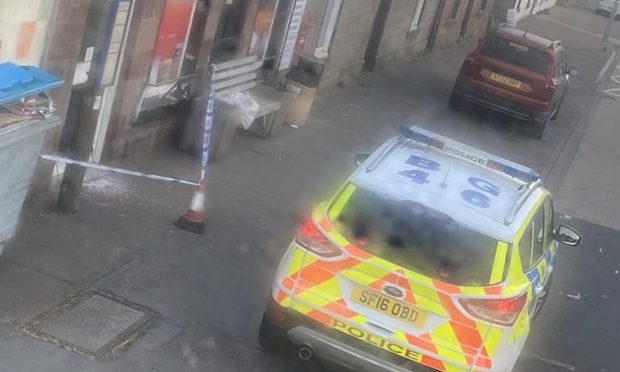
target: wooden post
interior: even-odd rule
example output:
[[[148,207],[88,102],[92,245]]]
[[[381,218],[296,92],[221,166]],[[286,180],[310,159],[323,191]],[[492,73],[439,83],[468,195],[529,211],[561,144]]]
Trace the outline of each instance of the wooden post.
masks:
[[[98,110],[93,109],[96,89],[92,86],[85,90],[81,98],[78,121],[74,131],[71,143],[71,158],[78,160],[88,161],[92,150],[92,146],[98,118]],[[84,177],[86,173],[86,168],[74,165],[66,165],[64,174],[57,203],[57,209],[63,212],[70,213],[77,211],[78,199],[82,188]]]
[[[202,148],[202,120],[208,97],[209,82],[208,66],[222,12],[225,5],[225,0],[212,0],[208,11],[207,20],[203,34],[202,45],[198,57],[196,72],[203,72],[200,83],[197,95],[192,101],[190,110],[179,146],[182,150],[194,155],[201,154]]]

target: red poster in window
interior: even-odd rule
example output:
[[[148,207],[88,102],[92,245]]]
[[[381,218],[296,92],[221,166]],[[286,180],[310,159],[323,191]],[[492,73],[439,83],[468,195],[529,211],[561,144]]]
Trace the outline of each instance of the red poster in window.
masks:
[[[18,39],[16,54],[16,59],[24,59],[29,57],[31,48],[37,25],[37,21],[30,21],[21,23]]]
[[[154,57],[150,82],[153,83],[160,83],[173,80],[178,78],[183,60],[183,56],[187,41],[188,34],[192,19],[195,4],[195,0],[167,0],[162,16],[157,40],[154,51]]]

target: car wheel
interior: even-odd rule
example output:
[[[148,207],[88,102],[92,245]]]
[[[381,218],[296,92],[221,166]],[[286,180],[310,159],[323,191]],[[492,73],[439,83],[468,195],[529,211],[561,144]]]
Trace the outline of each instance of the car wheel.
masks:
[[[263,314],[259,330],[259,342],[261,347],[268,352],[282,354],[290,350],[292,345],[281,331]]]
[[[451,110],[456,111],[458,111],[462,109],[464,103],[462,95],[453,91],[450,96],[449,102],[449,106]]]
[[[547,125],[550,120],[550,116],[546,117],[542,122],[532,121],[531,126],[531,137],[538,139],[542,139]]]

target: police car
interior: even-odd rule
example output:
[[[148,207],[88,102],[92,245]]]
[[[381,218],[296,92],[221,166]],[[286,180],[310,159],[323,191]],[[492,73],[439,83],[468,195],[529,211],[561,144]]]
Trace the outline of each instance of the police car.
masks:
[[[371,155],[357,155],[359,168],[347,181],[332,200],[319,205],[308,220],[303,223],[282,259],[274,280],[272,293],[260,328],[259,337],[263,348],[275,350],[287,345],[296,345],[300,358],[309,359],[314,355],[356,370],[379,371],[510,371],[517,360],[549,287],[559,241],[572,247],[580,243],[581,235],[567,226],[556,226],[551,198],[535,171],[411,125],[401,128],[401,135],[387,142]]]

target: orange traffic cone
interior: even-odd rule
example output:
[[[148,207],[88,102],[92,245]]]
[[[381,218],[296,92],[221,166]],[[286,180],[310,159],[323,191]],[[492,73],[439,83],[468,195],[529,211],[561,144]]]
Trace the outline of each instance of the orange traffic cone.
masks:
[[[204,208],[205,196],[205,186],[201,184],[194,193],[188,211],[175,222],[175,226],[193,233],[200,234],[204,234],[205,230],[204,216],[205,214]]]

